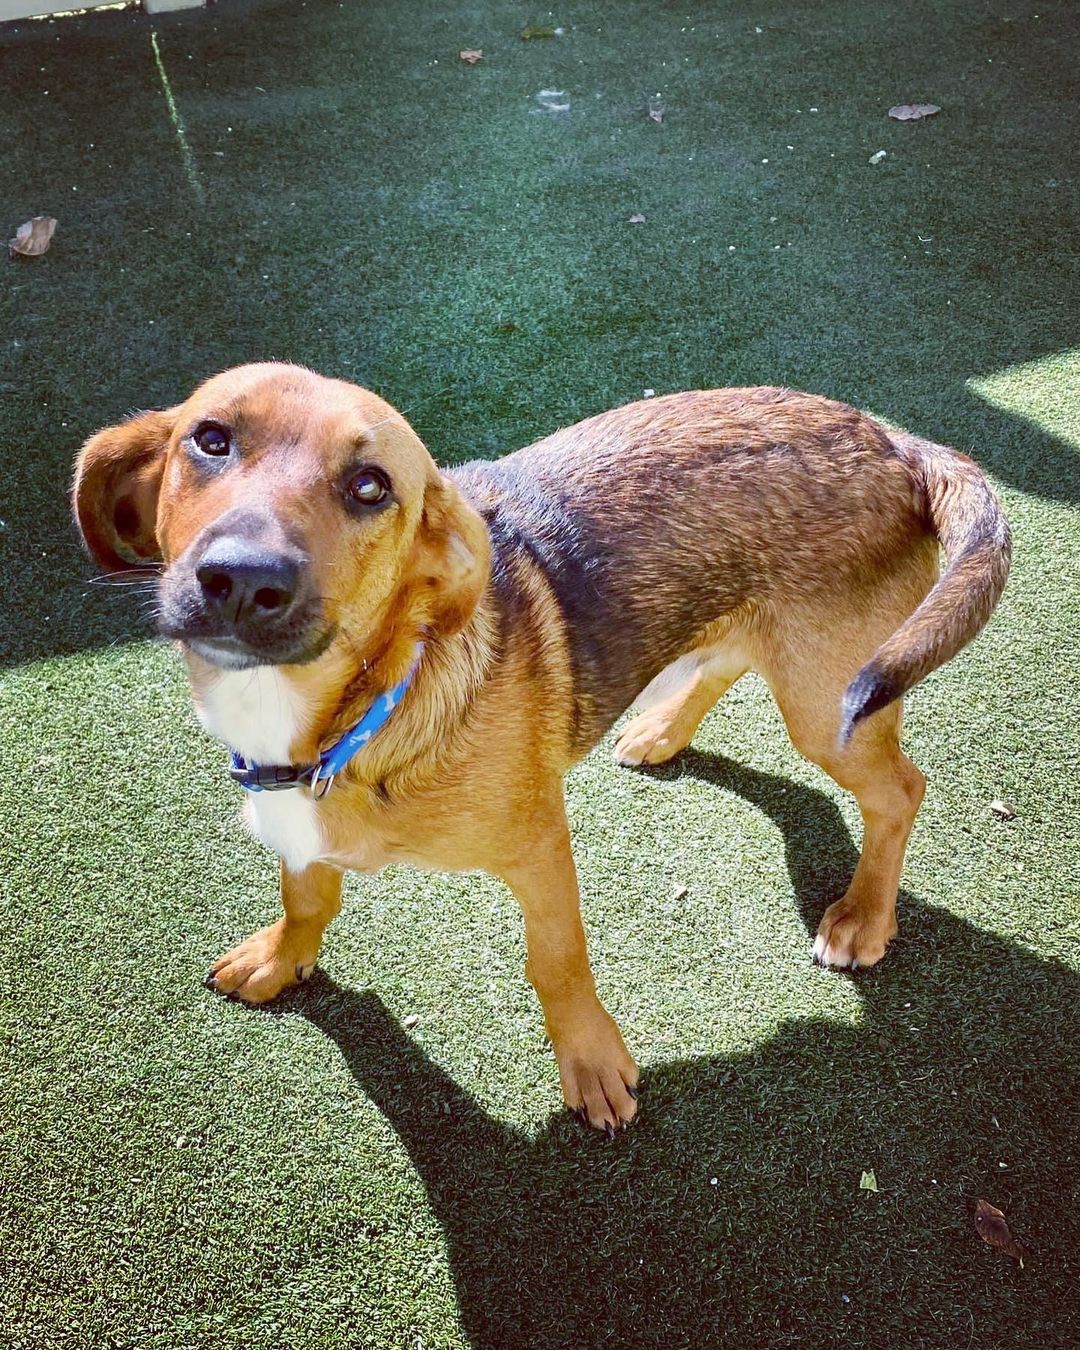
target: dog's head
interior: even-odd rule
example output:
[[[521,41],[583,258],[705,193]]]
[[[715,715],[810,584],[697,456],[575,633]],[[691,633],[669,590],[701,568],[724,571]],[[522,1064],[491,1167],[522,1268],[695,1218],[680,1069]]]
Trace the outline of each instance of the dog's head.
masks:
[[[177,408],[140,414],[89,439],[78,456],[73,493],[74,511],[88,549],[102,567],[114,572],[155,566],[160,569],[160,626],[205,660],[224,668],[308,663],[338,644],[364,658],[383,637],[433,637],[461,629],[475,609],[489,572],[488,536],[482,520],[438,469],[416,434],[396,410],[369,391],[292,366],[259,363],[215,375]]]

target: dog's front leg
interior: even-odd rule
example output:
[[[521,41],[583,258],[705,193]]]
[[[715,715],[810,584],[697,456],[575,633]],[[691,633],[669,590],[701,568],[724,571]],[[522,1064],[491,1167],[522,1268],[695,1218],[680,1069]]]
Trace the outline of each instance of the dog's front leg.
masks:
[[[274,998],[287,986],[307,979],[316,963],[324,930],[340,909],[343,875],[340,869],[321,863],[312,864],[300,872],[291,872],[282,861],[280,871],[280,892],[285,915],[273,924],[254,933],[236,948],[219,959],[210,972],[207,983],[219,992],[236,996],[250,1003],[262,1003]]]
[[[527,955],[526,973],[542,1003],[547,1031],[557,1059],[564,1097],[570,1109],[586,1117],[592,1126],[611,1132],[628,1124],[636,1113],[638,1070],[626,1047],[616,1024],[599,1001],[589,963],[580,912],[578,885],[565,816],[560,803],[559,822],[530,849],[528,855],[499,870],[522,907],[526,929]]]

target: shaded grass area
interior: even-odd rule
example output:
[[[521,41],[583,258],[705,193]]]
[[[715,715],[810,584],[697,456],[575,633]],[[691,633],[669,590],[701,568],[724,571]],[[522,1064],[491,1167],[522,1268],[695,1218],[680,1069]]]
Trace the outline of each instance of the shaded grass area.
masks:
[[[1077,816],[1075,707],[1080,419],[1075,398],[1075,189],[1068,180],[1076,14],[1066,5],[569,4],[562,39],[523,44],[515,34],[540,16],[517,4],[220,4],[155,27],[206,205],[187,179],[142,16],[121,15],[0,31],[5,227],[42,211],[61,219],[52,253],[0,277],[4,724],[0,1110],[4,1325],[18,1346],[525,1346],[773,1344],[1067,1345],[1077,1293]],[[500,453],[570,420],[653,389],[780,381],[845,398],[915,431],[972,449],[995,476],[1018,536],[1015,578],[986,637],[910,700],[909,749],[932,783],[909,853],[900,942],[882,968],[852,980],[810,967],[807,932],[850,875],[858,826],[850,802],[788,748],[771,702],[752,680],[737,685],[678,764],[649,775],[617,773],[601,751],[570,776],[569,799],[598,983],[647,1073],[642,1122],[610,1148],[560,1115],[555,1070],[522,971],[520,922],[494,881],[396,871],[354,884],[315,983],[263,1014],[214,1000],[198,984],[210,960],[274,911],[273,865],[239,830],[219,751],[196,732],[171,654],[145,637],[131,597],[95,592],[67,522],[64,494],[72,450],[90,430],[136,406],[166,405],[221,365],[271,355],[368,383],[405,410],[442,462]],[[978,1242],[968,1212],[976,1195],[1001,1206],[1033,1257],[1021,1271]],[[932,123],[902,127],[883,118],[890,103],[926,97],[945,109]],[[535,112],[542,88],[566,90],[569,114]],[[668,108],[662,126],[644,116],[656,89]],[[1006,824],[986,810],[996,796],[1018,808]],[[485,49],[475,69],[456,62],[460,47]]]

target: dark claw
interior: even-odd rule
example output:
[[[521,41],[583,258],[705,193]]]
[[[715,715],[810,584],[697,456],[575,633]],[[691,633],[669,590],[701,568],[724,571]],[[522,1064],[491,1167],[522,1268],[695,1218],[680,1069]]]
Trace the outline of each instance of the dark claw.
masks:
[[[305,973],[303,965],[297,964],[295,968],[295,974],[297,981],[301,983],[305,982],[308,977]]]
[[[639,1097],[639,1090],[637,1086],[630,1084],[626,1085],[627,1092],[633,1100],[637,1101]]]
[[[604,1126],[605,1134],[609,1140],[614,1140],[615,1136],[615,1129],[609,1120]]]
[[[216,990],[216,976],[212,970],[206,976],[203,981],[204,988]]]
[[[586,1109],[584,1105],[574,1109],[574,1113],[582,1124],[587,1126],[589,1122]]]

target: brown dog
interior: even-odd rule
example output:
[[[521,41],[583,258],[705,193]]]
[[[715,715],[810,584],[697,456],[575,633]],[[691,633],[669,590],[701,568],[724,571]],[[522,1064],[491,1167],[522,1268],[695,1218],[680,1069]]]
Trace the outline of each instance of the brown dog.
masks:
[[[872,966],[896,932],[895,902],[906,841],[924,792],[924,777],[900,751],[901,695],[981,630],[1005,585],[1010,532],[979,468],[964,455],[885,428],[839,402],[769,387],[687,393],[629,405],[583,422],[504,459],[441,473],[403,417],[373,393],[293,367],[266,363],[223,372],[171,410],[145,413],[93,437],[79,455],[73,502],[88,549],[109,570],[160,564],[161,630],[181,643],[201,721],[242,757],[236,776],[254,789],[292,778],[288,790],[250,792],[246,809],[253,832],[280,854],[283,917],[217,961],[211,976],[216,989],[261,1003],[312,971],[325,927],[339,910],[343,868],[372,871],[393,860],[450,870],[484,869],[505,880],[525,911],[528,977],[539,993],[568,1105],[608,1131],[635,1115],[637,1068],[596,995],[586,953],[561,778],[633,702],[644,710],[622,731],[614,753],[621,764],[658,764],[684,749],[705,714],[741,674],[754,669],[768,681],[796,746],[856,796],[865,823],[862,855],[847,893],[824,912],[813,954],[830,966]],[[381,718],[401,703],[331,781],[325,755],[369,708]],[[939,541],[949,564],[937,580]]]

